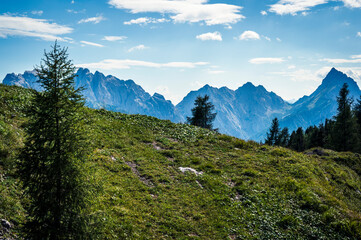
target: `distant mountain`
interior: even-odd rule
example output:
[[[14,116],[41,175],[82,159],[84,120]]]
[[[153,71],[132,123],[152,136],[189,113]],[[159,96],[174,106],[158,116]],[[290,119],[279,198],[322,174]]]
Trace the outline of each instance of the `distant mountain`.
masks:
[[[177,112],[173,104],[165,99],[162,95],[156,93],[152,96],[141,87],[131,80],[124,81],[110,75],[106,76],[97,71],[93,74],[87,69],[79,68],[77,72],[77,76],[75,80],[76,87],[84,86],[85,90],[83,92],[86,99],[87,106],[94,108],[100,108],[132,114],[142,114],[156,117],[162,119],[168,119],[175,122],[183,121],[183,119]],[[2,84],[21,86],[38,90],[40,89],[39,84],[36,82],[37,78],[34,71],[27,71],[23,74],[7,74]]]
[[[266,128],[274,117],[284,114],[291,106],[273,92],[269,92],[262,86],[255,86],[249,82],[234,91],[225,87],[219,88],[221,89],[211,87],[207,85],[197,91],[192,91],[176,106],[177,108],[184,118],[191,115],[191,109],[197,96],[210,95],[210,101],[214,104],[217,115],[214,124],[214,128],[219,128],[220,132],[224,133],[245,139],[253,139],[262,130]]]
[[[36,82],[38,79],[36,76],[36,72],[34,71],[25,71],[24,74],[14,74],[16,73],[7,74],[3,80],[3,82],[2,83],[6,85],[12,85],[21,86],[26,88],[30,88],[34,89],[38,91],[40,90],[40,87],[38,83]]]
[[[88,106],[94,108],[100,108],[132,114],[141,114],[153,116],[162,119],[168,119],[174,122],[184,122],[187,116],[191,116],[191,110],[194,106],[194,101],[197,96],[209,95],[217,113],[214,125],[220,132],[244,139],[263,140],[273,118],[279,117],[281,127],[288,127],[291,131],[299,127],[305,128],[322,123],[326,118],[330,118],[336,114],[337,110],[336,98],[344,83],[349,84],[350,96],[356,99],[361,95],[361,91],[354,80],[333,67],[316,91],[309,96],[305,96],[293,104],[288,103],[274,93],[268,91],[262,86],[255,86],[249,82],[234,91],[226,87],[216,88],[206,85],[198,90],[190,92],[176,107],[161,95],[156,93],[152,96],[132,80],[122,80],[110,75],[106,76],[97,71],[93,74],[87,69],[79,68],[75,79],[76,87],[85,86],[84,94]],[[34,71],[27,71],[23,74],[8,74],[2,82],[8,85],[16,85],[39,90],[39,86],[36,82],[37,78]]]
[[[350,92],[349,96],[356,100],[360,97],[361,91],[356,82],[345,74],[333,68],[332,68],[319,87],[309,96],[304,96],[291,106],[292,107],[285,116],[283,116],[280,122],[280,126],[286,126],[292,130],[296,129],[298,127],[303,127],[304,129],[312,125],[318,125],[324,122],[326,118],[332,118],[337,112],[337,104],[336,99],[344,83],[347,83]]]

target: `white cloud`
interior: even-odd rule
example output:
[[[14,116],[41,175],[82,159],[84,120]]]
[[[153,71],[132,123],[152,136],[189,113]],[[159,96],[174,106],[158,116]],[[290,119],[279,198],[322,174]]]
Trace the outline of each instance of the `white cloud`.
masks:
[[[30,12],[34,15],[37,15],[41,16],[43,13],[43,11],[41,10],[37,11],[34,11]]]
[[[307,15],[307,11],[316,6],[324,4],[331,2],[331,0],[279,0],[276,4],[272,4],[270,7],[269,11],[275,13],[279,15],[285,15],[289,14],[293,15],[297,15],[298,12],[302,12],[302,15]],[[338,1],[342,1],[346,7],[353,8],[361,8],[361,0],[336,0]],[[335,8],[333,9],[337,9],[339,8]]]
[[[319,82],[326,77],[326,76],[330,71],[332,67],[330,66],[325,66],[315,71],[301,69],[294,71],[286,72],[288,71],[278,72],[272,72],[271,74],[279,75],[281,76],[288,77],[290,80],[298,82],[312,81],[316,81]],[[339,68],[338,66],[337,70],[341,71],[348,75],[350,77],[359,82],[361,81],[361,67],[343,67]]]
[[[290,65],[289,64],[288,69],[295,69],[297,67],[294,65]]]
[[[253,31],[244,31],[239,37],[240,40],[258,40],[260,39],[260,35],[257,33]]]
[[[83,9],[79,11],[76,11],[72,9],[67,9],[66,11],[69,13],[78,14],[87,12],[86,11],[86,9]]]
[[[128,37],[124,36],[103,36],[105,37],[101,40],[112,41],[121,41],[126,39]]]
[[[281,39],[277,37],[276,40],[279,42],[283,41]]]
[[[339,70],[343,72],[349,76],[350,77],[357,81],[360,87],[361,79],[361,67],[356,67],[354,68],[339,68]]]
[[[344,73],[358,82],[359,85],[361,82],[361,67],[337,67],[337,71],[338,70]],[[328,74],[332,67],[328,66],[329,67],[324,67],[317,71],[316,73],[319,78],[323,79]]]
[[[260,15],[266,16],[268,13],[267,12],[263,10],[264,11],[259,12],[262,14]]]
[[[268,36],[263,36],[267,41],[271,41],[271,38],[267,37]]]
[[[126,60],[116,59],[106,59],[100,62],[92,63],[78,64],[77,66],[79,67],[95,69],[111,70],[118,69],[129,69],[132,67],[141,67],[162,68],[166,67],[173,68],[193,68],[201,66],[204,66],[210,64],[207,62],[177,62],[159,63],[144,61],[134,60],[124,59]]]
[[[74,4],[76,2],[73,0],[71,2],[71,4]]]
[[[337,59],[325,58],[320,60],[323,61],[335,64],[351,63],[361,63],[361,59],[354,58],[352,59]]]
[[[361,37],[361,32],[358,32],[357,35],[359,37]]]
[[[170,21],[164,18],[156,19],[155,18],[141,17],[142,18],[133,19],[129,21],[124,22],[125,25],[139,24],[140,25],[146,25],[150,23],[161,23],[168,22]]]
[[[269,11],[280,15],[284,15],[288,14],[295,15],[299,12],[302,12],[307,11],[311,8],[318,5],[327,3],[330,0],[280,0],[275,4],[271,5]]]
[[[249,62],[253,64],[266,64],[281,63],[285,61],[283,58],[252,58],[254,59],[250,59]]]
[[[44,19],[38,19],[26,17],[20,17],[5,15],[0,15],[0,37],[5,38],[9,36],[23,36],[34,37],[49,41],[59,40],[60,41],[66,41],[70,38],[64,38],[57,36],[60,35],[67,34],[72,32],[73,30],[72,28],[56,24]]]
[[[346,7],[355,8],[361,8],[361,0],[342,0],[344,3]]]
[[[82,44],[87,45],[98,47],[105,47],[103,45],[92,42],[84,41],[80,41]]]
[[[202,34],[196,36],[196,38],[203,41],[210,40],[218,41],[222,41],[222,37],[221,33],[220,33],[216,31],[217,32],[210,32]]]
[[[142,44],[140,45],[138,45],[129,49],[128,52],[133,52],[135,50],[143,50],[149,48]]]
[[[100,23],[102,21],[107,20],[101,15],[98,16],[84,19],[82,19],[77,23],[81,24],[82,23],[86,23],[90,22],[96,24]]]
[[[361,59],[361,55],[352,55],[351,58],[356,59]]]
[[[136,0],[109,0],[108,3],[113,6],[119,9],[128,9],[132,13],[136,13],[155,12],[163,14],[170,14],[170,18],[177,22],[189,22],[193,23],[198,22],[204,22],[208,25],[225,24],[230,24],[237,23],[245,17],[239,13],[242,7],[234,5],[220,3],[216,4],[209,4],[207,0]]]
[[[300,69],[292,71],[272,72],[271,73],[271,74],[283,76],[288,78],[293,81],[298,82],[316,81],[318,82],[322,80],[330,71],[332,67],[325,66],[327,67],[323,67],[315,72],[310,70]],[[291,70],[295,68],[289,68]]]

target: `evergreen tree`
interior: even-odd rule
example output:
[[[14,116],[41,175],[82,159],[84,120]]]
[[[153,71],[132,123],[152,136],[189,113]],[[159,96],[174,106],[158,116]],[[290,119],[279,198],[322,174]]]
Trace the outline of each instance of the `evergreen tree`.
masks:
[[[272,120],[272,124],[269,130],[269,132],[267,132],[267,136],[265,140],[265,144],[267,144],[271,146],[278,145],[280,145],[280,140],[279,136],[280,132],[279,122],[277,118],[275,118]]]
[[[289,147],[294,150],[300,152],[304,151],[305,149],[305,144],[304,133],[302,127],[299,127],[296,132],[294,130],[293,133],[291,135]]]
[[[308,149],[316,147],[320,147],[318,140],[319,136],[319,129],[315,126],[311,126],[307,128],[305,132],[305,149]]]
[[[354,112],[354,114],[356,118],[358,130],[359,139],[361,139],[361,95],[359,99],[357,99],[357,103],[355,105],[353,110]]]
[[[329,149],[333,149],[332,145],[331,134],[335,124],[335,121],[330,119],[326,119],[325,121],[324,130],[324,137],[325,135],[324,142],[324,147]]]
[[[351,108],[353,100],[348,97],[349,94],[348,85],[345,83],[341,89],[337,98],[338,106],[338,110],[337,114],[335,118],[335,123],[331,132],[331,145],[334,150],[341,151],[354,151],[354,152],[359,150],[359,140],[357,132],[357,124],[356,119],[353,115]]]
[[[296,132],[295,131],[291,131],[293,132],[291,133],[289,141],[287,147],[293,150],[294,150],[296,136]]]
[[[285,127],[285,129],[284,127],[279,135],[279,146],[286,147],[287,147],[290,139],[289,131],[287,127]]]
[[[323,147],[321,148],[325,147],[326,141],[326,131],[323,123],[321,123],[318,128],[316,140],[316,146],[319,147]]]
[[[204,97],[198,96],[195,101],[195,107],[191,110],[192,112],[192,117],[187,117],[187,122],[192,125],[212,130],[216,130],[218,129],[213,129],[213,122],[216,116],[216,113],[213,113],[214,109],[214,105],[209,101],[209,97],[210,96],[206,95]]]
[[[84,101],[80,93],[81,89],[74,89],[75,66],[68,59],[67,48],[62,48],[55,42],[50,52],[45,52],[40,66],[36,68],[38,81],[45,91],[35,93],[29,113],[29,121],[26,127],[27,136],[24,148],[20,157],[19,172],[25,192],[28,196],[30,201],[27,207],[28,217],[25,229],[28,239],[49,239],[53,240],[64,239],[88,239],[86,232],[86,223],[83,216],[87,205],[87,192],[82,167],[86,153],[81,115]]]

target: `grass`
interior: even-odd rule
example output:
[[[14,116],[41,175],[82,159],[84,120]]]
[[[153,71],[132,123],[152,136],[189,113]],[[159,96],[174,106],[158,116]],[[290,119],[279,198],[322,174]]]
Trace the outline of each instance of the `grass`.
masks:
[[[353,153],[339,153],[324,149],[328,156],[308,155],[277,147],[263,146],[251,141],[247,142],[239,139],[183,124],[177,124],[147,116],[129,115],[101,110],[85,109],[88,139],[91,151],[87,165],[89,180],[94,181],[103,188],[92,198],[92,212],[102,216],[101,230],[95,238],[106,239],[361,239],[361,156]],[[21,236],[21,226],[24,222],[26,214],[22,207],[22,203],[26,202],[19,187],[16,172],[16,157],[24,138],[24,132],[21,126],[27,120],[24,111],[33,92],[22,88],[0,85],[0,218],[4,218],[14,224],[13,236]],[[190,172],[182,173],[178,167],[190,167],[204,174],[198,176]]]

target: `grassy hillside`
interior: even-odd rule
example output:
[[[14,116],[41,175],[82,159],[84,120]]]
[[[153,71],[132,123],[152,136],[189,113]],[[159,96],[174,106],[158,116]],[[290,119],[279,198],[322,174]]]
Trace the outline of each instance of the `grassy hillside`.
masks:
[[[361,156],[353,153],[339,153],[327,150],[311,151],[307,154],[294,152],[283,148],[268,147],[186,125],[173,123],[146,116],[128,115],[101,110],[85,109],[91,153],[87,165],[89,180],[98,186],[102,186],[92,200],[92,213],[102,216],[98,237],[104,239],[315,239],[361,239]],[[0,217],[9,221],[14,225],[11,235],[16,237],[20,233],[21,225],[25,220],[25,214],[21,204],[27,204],[18,186],[15,166],[17,151],[22,145],[24,134],[21,126],[26,119],[24,112],[31,96],[32,92],[23,88],[0,85]],[[179,167],[189,167],[203,174],[180,171]]]

